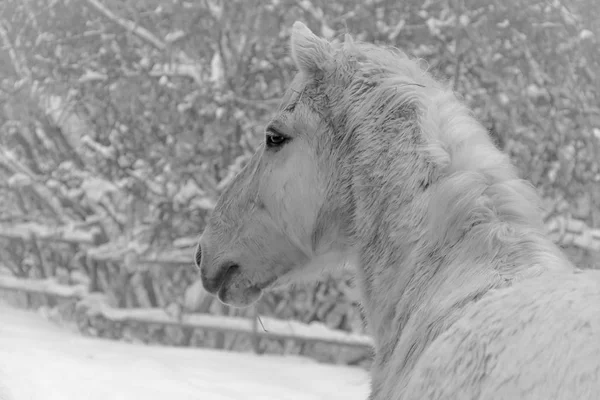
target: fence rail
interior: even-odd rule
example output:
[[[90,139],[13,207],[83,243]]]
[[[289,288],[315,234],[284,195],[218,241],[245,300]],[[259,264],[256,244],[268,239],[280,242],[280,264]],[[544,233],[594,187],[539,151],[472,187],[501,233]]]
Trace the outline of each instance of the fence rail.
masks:
[[[79,300],[78,306],[87,309],[86,314],[91,317],[96,317],[100,316],[112,322],[131,322],[197,329],[209,332],[219,332],[241,334],[261,338],[279,340],[289,340],[305,343],[319,343],[370,350],[374,344],[368,335],[354,334],[332,329],[320,323],[305,324],[297,321],[287,321],[266,317],[261,318],[262,327],[257,330],[253,319],[247,318],[194,313],[186,313],[178,317],[170,315],[165,310],[158,308],[144,308],[122,309],[111,307],[100,293],[89,293],[85,285],[67,285],[59,283],[53,279],[38,280],[18,278],[0,275],[0,290],[16,291],[34,294],[39,294],[58,298]]]
[[[54,297],[66,299],[81,299],[87,292],[87,285],[64,285],[59,283],[54,279],[44,279],[37,280],[17,278],[12,276],[6,276],[0,275],[0,288],[9,291],[16,291],[34,294],[41,294]]]

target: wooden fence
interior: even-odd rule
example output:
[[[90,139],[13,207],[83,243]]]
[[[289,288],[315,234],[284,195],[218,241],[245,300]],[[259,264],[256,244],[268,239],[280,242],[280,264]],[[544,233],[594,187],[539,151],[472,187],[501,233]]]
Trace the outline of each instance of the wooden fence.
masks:
[[[369,336],[331,329],[320,323],[306,324],[294,321],[284,321],[266,317],[261,318],[262,327],[258,329],[255,318],[249,318],[193,313],[183,313],[179,315],[172,315],[162,308],[116,308],[110,306],[103,295],[98,292],[98,273],[96,263],[91,262],[86,271],[90,279],[90,283],[64,283],[51,276],[44,279],[30,279],[0,273],[0,290],[42,295],[55,298],[73,299],[86,308],[90,316],[100,316],[112,322],[131,322],[197,329],[209,332],[219,332],[240,334],[258,338],[289,340],[302,343],[319,343],[363,349],[369,351],[373,345]],[[194,238],[181,239],[173,249],[155,254],[148,252],[139,254],[129,248],[123,249],[111,243],[102,243],[97,232],[84,226],[73,226],[53,228],[31,223],[18,225],[0,226],[0,238],[35,242],[36,247],[40,243],[68,243],[79,246],[84,249],[88,261],[120,263],[125,268],[133,266],[150,265],[164,267],[191,266],[192,260]],[[547,221],[547,226],[550,237],[556,242],[565,245],[572,245],[594,251],[600,251],[600,230],[590,228],[582,221],[559,217]]]
[[[175,243],[178,247],[154,253],[145,251],[142,256],[130,248],[122,248],[114,243],[101,243],[96,233],[86,228],[71,227],[51,228],[37,224],[30,223],[14,226],[0,227],[0,238],[34,241],[38,244],[66,243],[81,246],[86,254],[89,283],[73,283],[59,282],[58,278],[33,279],[13,276],[0,270],[0,290],[39,295],[57,299],[73,299],[91,317],[102,317],[114,323],[127,322],[197,329],[206,332],[231,333],[250,337],[254,340],[267,339],[292,341],[301,344],[312,344],[319,343],[351,348],[361,349],[370,354],[373,340],[367,335],[350,333],[330,328],[321,323],[306,324],[296,321],[286,321],[262,316],[258,325],[255,318],[184,312],[176,316],[161,307],[127,308],[117,308],[110,306],[105,296],[99,291],[98,272],[99,265],[107,262],[120,264],[122,268],[132,269],[152,266],[162,268],[191,267],[193,262],[193,252],[196,238],[180,239]]]

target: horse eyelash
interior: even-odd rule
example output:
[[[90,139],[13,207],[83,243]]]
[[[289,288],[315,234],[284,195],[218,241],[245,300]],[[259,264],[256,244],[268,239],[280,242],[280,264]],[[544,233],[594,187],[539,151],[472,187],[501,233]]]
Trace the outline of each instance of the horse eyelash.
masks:
[[[270,126],[265,129],[266,133],[266,139],[265,137],[267,149],[268,148],[277,151],[286,143],[290,141],[291,138],[287,135],[282,133],[278,130],[275,128],[271,126]],[[283,139],[282,142],[276,144],[270,145],[269,142],[269,136],[277,136]]]
[[[271,126],[268,126],[265,130],[266,134],[269,135],[269,134],[277,136],[281,136],[287,138],[288,138],[288,136],[282,133],[277,129]]]

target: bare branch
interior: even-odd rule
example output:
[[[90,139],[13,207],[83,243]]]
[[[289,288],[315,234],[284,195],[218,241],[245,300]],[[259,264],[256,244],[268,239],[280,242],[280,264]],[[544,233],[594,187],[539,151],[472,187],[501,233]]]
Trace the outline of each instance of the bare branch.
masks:
[[[201,84],[201,67],[199,63],[195,61],[184,52],[180,50],[174,54],[179,63],[175,63],[159,65],[155,65],[150,74],[154,76],[160,76],[164,75],[173,76],[182,76],[191,77],[196,83]],[[125,18],[118,16],[105,6],[98,0],[86,0],[88,4],[92,6],[103,15],[120,26],[136,35],[149,43],[159,50],[163,51],[167,49],[167,45],[165,41],[161,40],[148,30]]]
[[[20,58],[17,52],[12,44],[9,37],[8,32],[4,25],[3,21],[0,21],[0,37],[2,40],[4,47],[8,49],[9,56],[14,67],[15,71],[19,77],[29,80],[31,79],[31,73],[28,67]]]
[[[89,4],[106,17],[112,21],[150,43],[159,50],[164,51],[167,47],[165,43],[149,31],[143,27],[139,26],[132,21],[128,20],[117,15],[110,10],[97,0],[86,0],[88,4]]]

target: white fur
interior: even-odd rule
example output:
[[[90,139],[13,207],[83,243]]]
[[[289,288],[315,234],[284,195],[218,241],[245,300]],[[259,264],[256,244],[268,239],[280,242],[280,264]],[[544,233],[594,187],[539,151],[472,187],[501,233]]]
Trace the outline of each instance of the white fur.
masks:
[[[600,272],[579,272],[544,232],[537,194],[530,184],[519,178],[508,157],[496,148],[484,128],[446,85],[434,79],[419,63],[396,50],[352,41],[348,36],[343,44],[330,43],[314,35],[307,27],[297,21],[292,28],[291,48],[299,73],[274,119],[293,139],[278,152],[258,152],[221,197],[204,235],[202,266],[214,276],[222,260],[237,260],[248,283],[296,281],[332,264],[354,263],[368,326],[376,345],[370,400],[413,399],[598,399],[600,391]],[[232,286],[227,292],[238,306],[254,301]]]

